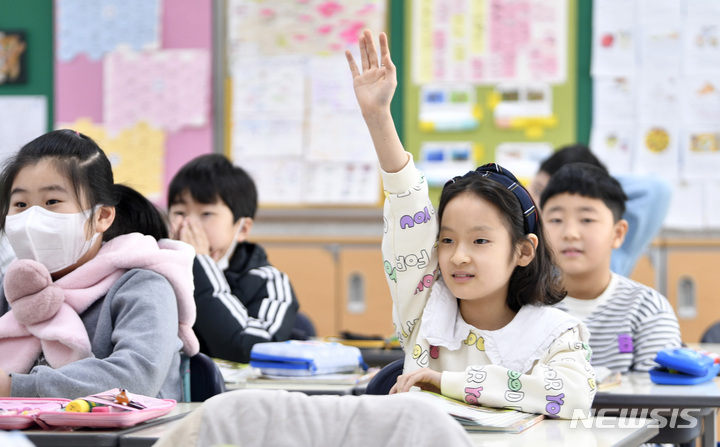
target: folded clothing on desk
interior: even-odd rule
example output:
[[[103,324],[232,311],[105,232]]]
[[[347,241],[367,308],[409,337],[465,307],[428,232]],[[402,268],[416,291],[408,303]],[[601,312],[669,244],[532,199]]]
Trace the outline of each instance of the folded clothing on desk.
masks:
[[[367,370],[367,366],[363,360],[361,352],[357,347],[347,346],[332,342],[290,340],[283,342],[258,343],[252,347],[250,359],[250,365],[260,369],[264,375],[296,376],[350,372],[356,371],[360,368]]]

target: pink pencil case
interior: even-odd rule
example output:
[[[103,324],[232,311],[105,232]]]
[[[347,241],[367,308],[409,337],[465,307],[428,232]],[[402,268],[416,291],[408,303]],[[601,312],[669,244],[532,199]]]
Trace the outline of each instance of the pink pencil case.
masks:
[[[54,426],[71,427],[129,427],[148,420],[165,415],[172,411],[176,405],[176,401],[171,399],[160,399],[126,392],[131,404],[118,403],[115,399],[121,390],[117,388],[100,393],[79,398],[96,404],[104,409],[104,411],[78,412],[65,411],[65,408],[72,400],[60,398],[0,398],[0,429],[24,429],[36,425],[45,428]]]

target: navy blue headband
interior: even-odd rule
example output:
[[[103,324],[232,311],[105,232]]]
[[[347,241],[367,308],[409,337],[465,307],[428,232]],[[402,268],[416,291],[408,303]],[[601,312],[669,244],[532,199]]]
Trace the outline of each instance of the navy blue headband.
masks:
[[[470,171],[463,176],[456,177],[448,181],[446,185],[452,183],[461,178],[473,174],[477,174],[495,181],[503,185],[516,196],[520,203],[524,215],[525,229],[527,233],[535,233],[537,222],[537,211],[534,203],[530,195],[511,172],[506,170],[499,165],[494,163],[489,163],[479,167],[475,171]]]

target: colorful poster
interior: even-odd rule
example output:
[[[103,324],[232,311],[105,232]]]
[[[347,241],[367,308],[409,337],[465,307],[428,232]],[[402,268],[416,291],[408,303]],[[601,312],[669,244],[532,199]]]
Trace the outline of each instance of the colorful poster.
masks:
[[[591,71],[592,75],[619,76],[634,75],[637,56],[636,2],[624,0],[598,0],[593,3],[593,11],[592,22],[593,30]]]
[[[412,68],[413,82],[420,84],[435,82],[466,82],[474,84],[493,84],[499,82],[534,82],[561,83],[566,80],[567,58],[567,0],[420,0],[413,3]]]
[[[384,29],[386,0],[279,0],[271,2],[260,0],[228,0],[227,5],[227,56],[232,85],[232,113],[231,150],[234,162],[246,167],[256,180],[262,205],[285,206],[320,205],[376,205],[380,199],[379,179],[372,142],[357,104],[344,51],[349,50],[357,55],[357,41],[364,28],[372,29],[376,33]]]
[[[126,128],[116,135],[110,133],[104,126],[93,123],[87,119],[80,119],[73,123],[59,123],[58,127],[76,130],[92,138],[106,153],[111,162],[114,176],[115,183],[122,183],[132,187],[147,197],[151,201],[158,201],[164,195],[163,175],[165,167],[165,149],[166,139],[165,134],[161,129],[155,128],[144,122],[138,123],[131,127]]]
[[[230,56],[232,60],[243,57],[286,55],[310,55],[338,53],[357,45],[357,39],[364,28],[379,30],[384,28],[383,24],[385,4],[385,0],[275,0],[271,2],[262,0],[229,0],[227,10],[227,31]]]
[[[155,127],[171,132],[187,127],[202,127],[208,122],[210,103],[210,53],[205,50],[172,50],[144,52],[115,51],[107,55],[104,61],[103,108],[104,123],[109,132],[116,133],[139,122],[144,121]]]
[[[56,57],[63,61],[69,61],[81,53],[95,60],[99,59],[105,54],[122,46],[138,51],[160,48],[160,10],[161,0],[56,0],[56,36],[57,40]]]

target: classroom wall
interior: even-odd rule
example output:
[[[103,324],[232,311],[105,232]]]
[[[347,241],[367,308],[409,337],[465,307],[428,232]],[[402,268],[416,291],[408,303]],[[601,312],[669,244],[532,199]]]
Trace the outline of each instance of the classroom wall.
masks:
[[[383,311],[375,311],[372,304],[359,313],[361,306],[351,303],[347,285],[356,272],[368,279],[377,273],[382,278],[381,265],[367,274],[363,264],[351,265],[347,254],[357,249],[378,250],[382,228],[379,205],[356,209],[333,206],[313,206],[289,209],[261,209],[254,230],[256,240],[270,245],[271,261],[295,273],[293,279],[303,291],[300,304],[315,313],[322,333],[329,334],[345,329],[358,330],[373,327],[373,331],[391,333],[390,324]],[[27,82],[23,84],[0,84],[0,97],[39,95],[46,99],[46,129],[51,129],[58,123],[72,123],[84,117],[96,124],[103,123],[103,70],[100,62],[81,54],[69,62],[55,61],[53,51],[53,1],[34,0],[32,9],[19,2],[3,2],[0,8],[0,28],[27,30]],[[720,235],[717,230],[697,229],[685,231],[677,229],[663,232],[648,256],[642,259],[632,277],[666,294],[678,313],[685,341],[698,341],[705,327],[720,317],[720,305],[713,293],[720,287],[714,269],[720,255]],[[476,93],[483,117],[479,129],[462,132],[430,132],[419,129],[420,86],[412,82],[411,68],[414,1],[408,0],[389,0],[387,4],[387,27],[393,56],[397,63],[400,82],[392,107],[395,124],[409,150],[417,154],[423,142],[435,140],[455,141],[470,140],[481,142],[483,147],[479,161],[493,161],[493,148],[503,141],[531,141],[522,130],[504,130],[495,127],[491,119],[492,111],[487,100],[493,86],[476,87]],[[568,0],[568,58],[566,82],[553,86],[554,111],[558,118],[558,127],[546,129],[540,140],[558,145],[573,141],[588,142],[592,123],[592,79],[590,75],[592,39],[592,1]],[[213,20],[223,20],[212,15],[213,0],[162,0],[161,40],[163,49],[213,49]],[[208,108],[208,119],[203,127],[187,127],[166,134],[160,181],[163,192],[169,179],[183,163],[197,155],[214,151],[213,120],[218,119]],[[331,286],[328,296],[318,300],[313,290],[319,283],[308,263],[298,262],[304,258],[298,247],[310,249],[309,255],[322,260],[329,269],[323,284]],[[366,303],[388,299],[386,288],[380,279],[373,279],[373,288],[379,280],[379,287],[366,292]],[[358,316],[376,319],[378,326],[371,326]],[[689,279],[695,287],[686,287]],[[163,203],[162,193],[156,200]]]

